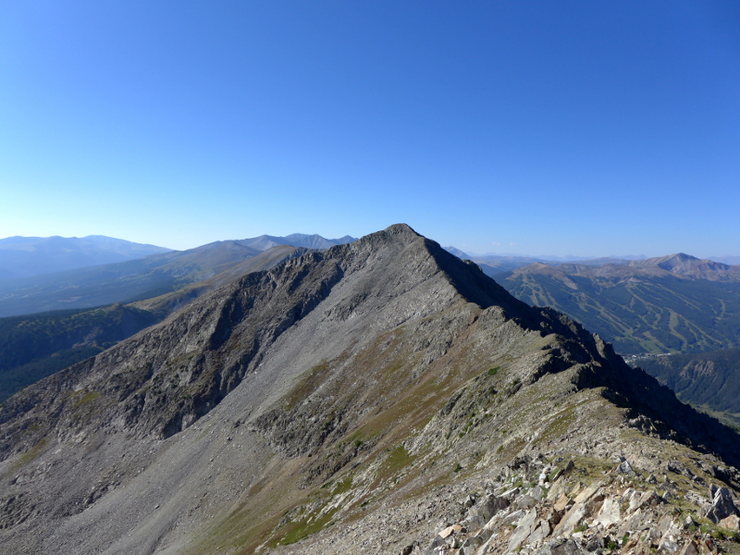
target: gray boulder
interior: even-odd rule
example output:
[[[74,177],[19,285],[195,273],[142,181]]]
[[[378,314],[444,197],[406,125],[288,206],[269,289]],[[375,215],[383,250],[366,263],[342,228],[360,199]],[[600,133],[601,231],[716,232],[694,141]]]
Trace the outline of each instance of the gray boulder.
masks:
[[[583,551],[577,543],[572,539],[560,539],[552,541],[538,551],[538,555],[578,555],[583,553]]]
[[[734,503],[730,491],[725,487],[720,487],[712,486],[709,492],[713,493],[713,497],[712,504],[705,516],[714,523],[718,523],[729,516],[736,515],[739,513]]]
[[[476,517],[480,517],[486,522],[497,513],[510,505],[510,502],[507,498],[494,495],[488,495],[480,502],[471,508],[470,515]]]

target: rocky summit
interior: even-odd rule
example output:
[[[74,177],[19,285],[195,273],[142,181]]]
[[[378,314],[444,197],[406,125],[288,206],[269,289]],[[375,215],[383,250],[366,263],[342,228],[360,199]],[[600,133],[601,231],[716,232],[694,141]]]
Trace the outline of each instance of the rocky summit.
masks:
[[[667,388],[616,356],[610,346],[558,312],[529,306],[513,298],[474,264],[460,260],[405,225],[395,225],[352,243],[303,254],[268,270],[250,274],[200,298],[153,327],[17,393],[0,407],[0,546],[8,553],[459,553],[710,553],[738,551],[738,434],[679,402]]]

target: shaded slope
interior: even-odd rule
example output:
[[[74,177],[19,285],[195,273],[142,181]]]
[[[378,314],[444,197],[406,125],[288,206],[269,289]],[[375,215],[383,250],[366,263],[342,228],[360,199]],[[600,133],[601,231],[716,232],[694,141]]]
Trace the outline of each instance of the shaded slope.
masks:
[[[709,411],[725,413],[727,418],[737,426],[740,424],[740,350],[736,348],[709,352],[690,354],[677,354],[636,358],[632,363],[639,366],[673,390],[680,399]]]
[[[669,390],[639,371],[631,369],[600,340],[554,311],[530,308],[507,293],[472,264],[463,263],[406,226],[397,225],[353,243],[291,259],[266,272],[255,273],[198,300],[151,329],[15,395],[0,410],[0,469],[3,491],[0,535],[9,547],[30,551],[110,552],[225,552],[275,548],[307,537],[333,522],[322,537],[341,552],[400,549],[415,535],[431,528],[450,502],[449,495],[436,504],[439,486],[511,472],[520,457],[580,457],[602,466],[618,453],[628,454],[637,468],[654,469],[656,457],[671,456],[706,480],[718,460],[659,437],[674,438],[720,454],[729,463],[738,464],[736,434],[677,402]],[[412,502],[433,505],[413,529],[377,529],[373,519]],[[327,552],[318,542],[313,552]]]
[[[204,294],[228,283],[247,273],[264,270],[304,251],[291,247],[275,247],[235,264],[224,271],[209,279],[168,294],[126,305],[113,305],[104,307],[0,318],[0,403],[20,389],[59,370],[92,356],[143,329],[162,320],[171,313]]]
[[[155,314],[123,305],[113,305],[92,310],[68,311],[0,319],[0,403],[17,391],[30,384],[74,363],[94,355],[106,348],[160,320]]]

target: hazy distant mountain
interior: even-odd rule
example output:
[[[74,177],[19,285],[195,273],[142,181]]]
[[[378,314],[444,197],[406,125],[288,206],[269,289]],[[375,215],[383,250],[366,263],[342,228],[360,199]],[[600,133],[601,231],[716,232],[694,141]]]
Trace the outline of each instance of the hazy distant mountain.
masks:
[[[396,225],[355,242],[289,259],[267,272],[254,273],[207,294],[155,326],[19,392],[0,406],[0,542],[7,553],[361,553],[522,553],[651,552],[651,546],[693,546],[697,525],[683,526],[688,514],[697,519],[714,507],[713,522],[734,514],[739,446],[736,433],[677,401],[669,389],[615,355],[611,347],[560,313],[520,303],[473,265],[464,263],[404,225]],[[722,506],[713,507],[705,492],[722,477]],[[717,534],[711,546],[729,545]],[[658,488],[650,476],[666,476]]]
[[[518,269],[500,278],[500,283],[521,300],[536,305],[553,307],[566,313],[615,344],[618,351],[625,354],[652,353],[675,351],[703,351],[737,346],[740,341],[740,268],[680,254],[669,256],[597,266],[581,264],[552,264],[536,263]]]
[[[555,264],[574,264],[590,266],[602,266],[608,264],[623,264],[627,263],[631,260],[641,260],[645,258],[614,257],[601,257],[597,258],[586,258],[573,260],[557,261],[559,260],[551,261],[543,261]]]
[[[168,252],[169,249],[147,244],[143,244],[102,236],[89,236],[81,238],[66,238],[58,236],[48,237],[27,237],[15,236],[0,240],[0,280],[25,277],[91,266],[125,261],[143,258],[150,255]]]
[[[349,235],[336,239],[328,239],[316,234],[311,235],[296,233],[283,237],[267,235],[263,235],[256,237],[239,240],[238,243],[259,250],[264,250],[279,245],[287,245],[315,249],[325,249],[340,244],[346,244],[357,240]]]
[[[598,266],[611,263],[625,263],[630,260],[635,260],[643,258],[634,256],[590,258],[584,257],[571,257],[508,255],[487,254],[483,255],[469,254],[453,246],[449,246],[444,249],[463,260],[470,259],[477,263],[485,273],[491,277],[497,278],[503,274],[537,262],[547,264],[561,264],[576,263],[581,265]]]
[[[249,239],[218,241],[184,251],[172,251],[126,262],[90,267],[20,279],[0,281],[0,317],[74,308],[87,308],[148,298],[180,289],[186,285],[208,279],[232,267],[238,263],[276,246],[285,247],[321,248],[354,241],[349,235],[339,239],[326,239],[318,235],[293,234],[286,237],[263,236]]]
[[[491,277],[514,270],[520,267],[525,266],[534,262],[543,261],[547,259],[534,257],[513,255],[480,255],[470,254],[453,246],[446,246],[445,250],[463,260],[471,260],[477,263],[485,273]]]
[[[472,257],[473,261],[479,264],[482,270],[491,277],[497,277],[503,273],[512,271],[525,266],[538,262],[544,262],[544,259],[520,256],[490,255]]]
[[[706,259],[701,259],[682,253],[638,261],[629,262],[629,266],[650,272],[652,268],[657,267],[674,275],[698,279],[704,279],[714,281],[740,281],[740,266],[734,266]]]
[[[710,260],[701,259],[682,253],[639,260],[618,260],[614,262],[609,259],[599,259],[557,264],[547,263],[543,265],[552,268],[557,268],[556,272],[565,273],[587,277],[612,278],[617,279],[636,276],[649,277],[672,277],[736,282],[740,282],[740,266],[732,266]],[[543,272],[547,272],[547,268],[539,268]],[[605,263],[599,261],[610,261]]]
[[[465,252],[453,246],[446,246],[448,247],[444,247],[444,249],[454,255],[463,260],[472,258],[472,257]]]
[[[208,279],[242,261],[257,255],[262,251],[241,244],[237,241],[222,241],[183,251],[175,251],[130,261],[31,277],[18,280],[11,280],[0,283],[0,317],[72,308],[85,308],[149,298],[179,289],[188,284]]]
[[[740,256],[711,256],[710,259],[719,262],[730,265],[740,265]]]

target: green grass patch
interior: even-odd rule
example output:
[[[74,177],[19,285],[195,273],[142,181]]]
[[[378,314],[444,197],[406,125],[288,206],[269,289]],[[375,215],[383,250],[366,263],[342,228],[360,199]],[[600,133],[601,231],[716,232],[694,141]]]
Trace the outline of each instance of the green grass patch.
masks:
[[[296,384],[284,398],[285,408],[292,409],[305,399],[318,388],[325,379],[329,366],[328,361],[324,361],[314,366],[307,371],[297,380]]]
[[[279,539],[268,542],[268,547],[276,547],[280,545],[289,545],[297,542],[311,535],[320,531],[329,524],[333,516],[340,508],[334,508],[319,516],[313,513],[298,521],[288,524],[286,533]]]
[[[579,456],[575,455],[572,459],[574,463],[574,474],[586,479],[587,483],[603,478],[605,472],[612,470],[616,466],[613,462],[606,460],[593,457]]]
[[[102,393],[95,391],[86,391],[80,395],[73,400],[72,405],[72,409],[77,409],[82,407],[91,403],[100,397]]]
[[[413,462],[413,458],[403,446],[399,446],[391,450],[381,469],[381,474],[384,478],[395,474]]]
[[[352,483],[353,481],[351,475],[343,480],[337,483],[332,491],[332,495],[337,495],[345,492],[351,489]]]
[[[381,380],[385,381],[391,379],[408,363],[407,359],[403,358],[397,358],[389,364],[380,370],[379,376]]]
[[[735,542],[740,542],[740,532],[736,532],[722,527],[710,521],[704,517],[699,517],[695,515],[695,519],[699,521],[699,529],[702,534],[706,534],[719,541],[723,541],[727,540]]]
[[[558,414],[547,426],[543,432],[537,439],[537,443],[548,441],[561,437],[566,434],[566,433],[575,420],[574,407],[567,407]]]
[[[16,472],[40,456],[47,442],[46,438],[42,438],[27,451],[21,455],[17,461],[13,465],[10,470],[11,474]]]

